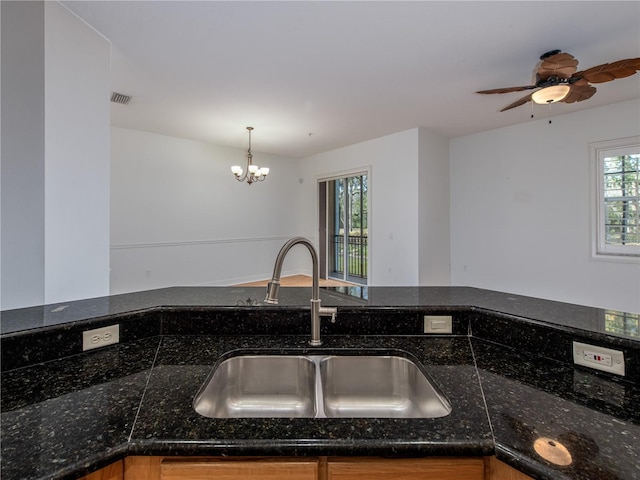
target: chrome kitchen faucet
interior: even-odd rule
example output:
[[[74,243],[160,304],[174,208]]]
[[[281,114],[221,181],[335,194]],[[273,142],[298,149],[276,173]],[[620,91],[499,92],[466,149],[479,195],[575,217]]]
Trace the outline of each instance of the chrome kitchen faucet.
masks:
[[[274,267],[272,278],[267,287],[267,292],[264,303],[277,304],[282,266],[285,258],[290,249],[297,244],[301,244],[307,247],[311,255],[313,266],[312,288],[311,309],[311,338],[309,342],[311,346],[317,346],[321,345],[320,332],[320,322],[321,316],[330,316],[333,322],[337,314],[337,307],[320,307],[321,301],[319,298],[319,262],[316,250],[312,243],[302,237],[294,237],[285,243],[277,255]]]

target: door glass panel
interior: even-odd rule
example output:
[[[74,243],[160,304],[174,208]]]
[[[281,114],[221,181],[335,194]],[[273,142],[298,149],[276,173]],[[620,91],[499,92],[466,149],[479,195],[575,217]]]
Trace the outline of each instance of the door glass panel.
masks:
[[[335,180],[328,182],[327,207],[328,218],[327,241],[329,267],[328,271],[330,277],[361,284],[367,284],[368,272],[368,192],[367,175],[363,174]]]

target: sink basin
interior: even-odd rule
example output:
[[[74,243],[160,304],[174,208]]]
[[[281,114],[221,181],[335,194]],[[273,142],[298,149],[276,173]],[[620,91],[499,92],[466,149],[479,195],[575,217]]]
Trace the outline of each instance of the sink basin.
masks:
[[[355,355],[242,355],[227,359],[220,363],[210,378],[203,386],[194,400],[194,408],[202,416],[214,418],[298,417],[315,418],[428,418],[447,416],[451,411],[451,405],[439,390],[411,360],[399,356]]]
[[[215,418],[252,417],[312,417],[316,416],[315,363],[310,357],[298,356],[282,356],[261,355],[233,357],[224,361],[219,365],[211,379],[197,396],[194,402],[194,408],[201,415]]]
[[[324,412],[327,417],[431,418],[446,416],[452,411],[449,402],[435,388],[413,362],[405,358],[396,356],[328,356],[319,363],[323,390]]]

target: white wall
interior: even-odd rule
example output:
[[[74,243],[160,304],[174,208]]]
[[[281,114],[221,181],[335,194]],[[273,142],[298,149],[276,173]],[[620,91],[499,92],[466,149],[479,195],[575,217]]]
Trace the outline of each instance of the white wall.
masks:
[[[112,128],[112,166],[111,293],[116,293],[174,285],[226,285],[268,278],[271,274],[276,253],[285,240],[294,235],[307,236],[318,246],[318,180],[347,172],[370,171],[370,246],[372,257],[369,274],[370,285],[449,284],[449,219],[448,140],[425,129],[414,129],[298,160],[256,154],[255,163],[269,165],[272,173],[265,182],[251,186],[234,182],[228,167],[240,162],[246,152],[198,142],[120,128]],[[310,273],[309,254],[302,248],[291,252],[282,274]],[[256,252],[247,258],[246,251]]]
[[[230,171],[232,164],[244,165],[246,150],[222,147],[200,142],[114,127],[112,131],[111,184],[111,294],[176,285],[226,285],[270,278],[278,250],[289,237],[305,234],[298,221],[298,199],[301,195],[297,160],[253,152],[255,164],[271,167],[270,176],[264,181],[250,186],[236,181]],[[285,264],[283,275],[308,271],[301,252],[292,251]]]
[[[446,141],[422,127],[299,160],[256,154],[256,162],[272,168],[268,181],[251,186],[233,181],[228,167],[242,161],[245,151],[108,126],[109,43],[56,2],[5,2],[1,2],[2,24],[2,225],[2,309],[108,294],[109,237],[111,241],[111,294],[170,285],[225,285],[269,277],[276,253],[285,240],[297,234],[317,240],[317,180],[343,172],[370,168],[371,285],[407,285],[446,284],[449,280],[446,264],[451,256],[451,280],[454,285],[468,285],[594,306],[640,312],[640,264],[592,260],[590,248],[591,209],[588,143],[635,135],[640,131],[640,101],[636,100],[547,119]],[[309,273],[308,255],[302,248],[288,257],[283,274]],[[112,131],[111,182],[109,186],[109,136]],[[111,235],[109,231],[109,190],[111,199]],[[445,233],[450,220],[450,242]],[[450,186],[450,207],[445,197]]]
[[[2,73],[3,77],[2,104],[3,129],[2,162],[2,309],[66,301],[108,294],[109,180],[109,43],[57,2],[2,2]]]
[[[634,100],[617,104],[554,117],[551,124],[545,118],[520,125],[452,139],[450,147],[451,191],[451,247],[453,284],[474,286],[604,308],[640,312],[640,264],[593,260],[590,251],[591,206],[588,143],[636,135],[640,130],[640,101]]]
[[[45,303],[49,303],[107,295],[109,291],[109,222],[110,102],[110,43],[56,2],[45,2],[45,179]]]
[[[300,198],[304,219],[304,231],[318,243],[317,218],[317,183],[319,179],[326,178],[345,171],[371,170],[369,181],[370,235],[369,239],[371,260],[369,267],[369,285],[417,285],[419,280],[418,185],[418,171],[419,129],[416,128],[305,158],[301,164],[304,192]]]
[[[419,180],[418,184],[419,194],[418,212],[419,236],[419,285],[449,285],[451,280],[450,269],[450,186],[449,163],[449,139],[424,128],[419,128]]]
[[[1,303],[3,308],[44,303],[44,63],[44,5],[40,2],[19,2],[5,1],[0,3],[2,15],[1,42],[2,79],[1,102],[1,250]]]

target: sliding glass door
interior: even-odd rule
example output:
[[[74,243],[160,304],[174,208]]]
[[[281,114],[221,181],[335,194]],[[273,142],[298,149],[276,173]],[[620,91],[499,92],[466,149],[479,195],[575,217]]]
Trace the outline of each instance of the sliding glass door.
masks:
[[[326,270],[328,277],[358,284],[367,284],[368,270],[368,181],[366,173],[325,181],[320,183],[321,230],[324,223],[325,229],[321,233],[322,240],[323,257],[326,263]]]

